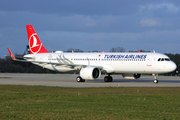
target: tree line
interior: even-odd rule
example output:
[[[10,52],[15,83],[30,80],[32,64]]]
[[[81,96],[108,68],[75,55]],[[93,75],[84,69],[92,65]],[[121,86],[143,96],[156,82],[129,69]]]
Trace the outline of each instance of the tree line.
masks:
[[[0,59],[0,72],[6,73],[4,72],[13,73],[57,73],[54,71],[48,70],[33,64],[28,62],[24,62],[14,61],[9,57],[11,56],[6,56],[5,59],[1,58]],[[176,72],[180,70],[180,54],[177,54],[165,53],[169,58],[170,56],[170,59],[176,63],[177,67],[178,68],[174,71],[170,73],[164,74],[167,75],[173,75],[177,74]],[[118,47],[116,48],[112,48],[111,47],[110,52],[125,52],[125,49],[122,47]],[[63,52],[84,52],[83,50],[70,48],[67,50]],[[25,53],[26,55],[25,51],[24,54],[20,55],[17,55],[16,53],[15,57],[20,58],[22,58]],[[90,52],[100,52],[102,51],[94,50],[92,51],[87,51]],[[139,50],[141,52],[149,52],[151,51]],[[138,52],[136,51],[128,51],[131,52]],[[27,52],[28,54],[28,51]]]

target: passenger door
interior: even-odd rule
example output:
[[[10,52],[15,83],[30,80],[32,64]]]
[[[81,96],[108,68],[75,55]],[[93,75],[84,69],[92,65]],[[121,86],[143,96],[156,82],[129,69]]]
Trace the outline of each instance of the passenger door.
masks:
[[[152,66],[152,60],[153,56],[152,55],[148,55],[147,57],[147,61],[146,65],[148,66]]]

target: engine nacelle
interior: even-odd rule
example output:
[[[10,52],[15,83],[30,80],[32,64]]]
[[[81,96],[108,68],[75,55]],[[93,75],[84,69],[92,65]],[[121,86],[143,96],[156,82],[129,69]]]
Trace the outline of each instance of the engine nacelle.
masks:
[[[87,68],[82,68],[80,71],[80,75],[82,79],[84,79],[89,80],[87,79],[91,80],[94,80],[100,77],[101,73],[101,72],[98,68],[92,67],[85,67]]]
[[[128,79],[137,79],[141,77],[141,74],[131,74],[127,73],[129,74],[122,74],[123,78]]]

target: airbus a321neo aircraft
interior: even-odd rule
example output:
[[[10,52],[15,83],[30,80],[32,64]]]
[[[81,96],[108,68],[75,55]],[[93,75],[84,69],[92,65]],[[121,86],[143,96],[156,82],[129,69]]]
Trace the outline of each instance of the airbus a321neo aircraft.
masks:
[[[43,45],[40,40],[32,25],[26,25],[29,44],[30,50],[30,54],[27,54],[23,56],[24,60],[22,60],[16,59],[8,47],[8,50],[13,60],[14,60],[26,62],[30,62],[32,63],[51,70],[62,72],[75,71],[79,71],[79,75],[76,79],[77,82],[83,82],[86,80],[94,80],[100,77],[102,72],[103,73],[107,73],[107,76],[104,77],[104,81],[107,82],[113,82],[113,78],[109,75],[119,73],[125,78],[130,79],[136,79],[141,77],[141,74],[145,73],[149,73],[154,75],[154,83],[158,83],[157,77],[156,77],[158,73],[165,73],[173,71],[176,69],[176,64],[172,61],[171,61],[169,57],[163,54],[157,53],[112,53],[114,52],[108,53],[65,53],[61,51],[57,51],[53,53],[52,52],[48,52]]]

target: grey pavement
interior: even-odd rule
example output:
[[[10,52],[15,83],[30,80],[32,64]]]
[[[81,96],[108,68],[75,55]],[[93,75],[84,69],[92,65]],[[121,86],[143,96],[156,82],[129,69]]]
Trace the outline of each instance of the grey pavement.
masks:
[[[6,84],[19,85],[35,85],[50,86],[69,87],[180,87],[180,77],[176,76],[167,76],[169,77],[163,76],[159,76],[156,78],[160,81],[159,82],[158,84],[154,84],[153,81],[154,77],[152,76],[142,76],[140,79],[134,80],[123,79],[121,75],[112,75],[113,79],[113,82],[104,82],[104,75],[102,75],[99,79],[95,80],[87,80],[84,82],[80,83],[76,82],[76,76],[77,78],[78,74],[32,74],[12,73],[0,73],[0,84],[2,85]]]

